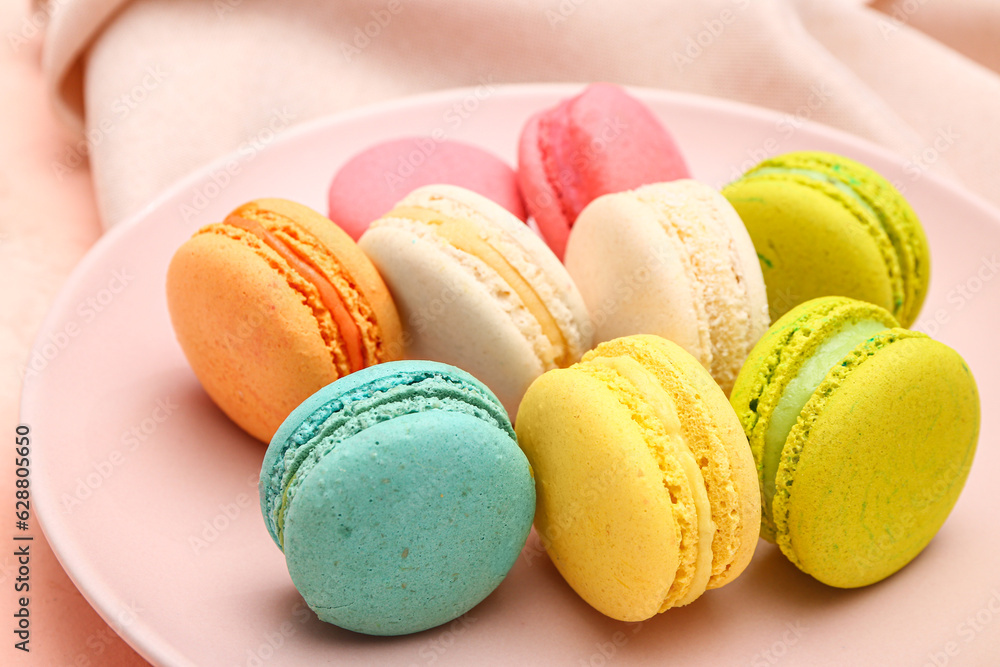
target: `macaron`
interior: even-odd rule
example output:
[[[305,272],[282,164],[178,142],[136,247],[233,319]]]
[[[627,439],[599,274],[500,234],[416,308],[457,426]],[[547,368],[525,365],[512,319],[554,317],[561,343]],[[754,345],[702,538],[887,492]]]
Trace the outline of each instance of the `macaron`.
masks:
[[[650,109],[619,86],[607,83],[596,83],[588,86],[578,95],[530,117],[523,128],[518,145],[518,181],[528,210],[546,241],[559,258],[563,256],[569,232],[579,214],[590,201],[601,195],[690,176],[686,162],[673,137]]]
[[[718,588],[736,579],[749,563],[758,541],[760,514],[759,492],[751,453],[739,422],[724,394],[697,360],[674,343],[653,335],[636,335],[602,343],[571,368],[548,371],[532,384],[523,400],[515,426],[519,442],[534,470],[537,498],[535,527],[552,561],[570,586],[596,610],[621,621],[642,621],[668,609],[695,601],[707,589]]]
[[[206,392],[229,417],[252,436],[266,443],[292,410],[321,387],[362,368],[401,357],[403,348],[399,318],[389,292],[373,266],[348,235],[322,215],[300,204],[280,199],[258,199],[236,208],[223,221],[202,227],[175,252],[167,271],[166,288],[169,313],[178,342]]]
[[[915,558],[937,533],[958,498],[973,461],[979,431],[980,411],[976,382],[959,353],[921,333],[900,328],[892,315],[881,307],[845,297],[821,297],[799,305],[776,321],[752,352],[738,378],[730,398],[748,438],[758,471],[761,491],[763,537],[777,544],[788,559],[803,571],[831,586],[848,588],[869,585],[891,575]]]
[[[460,186],[478,193],[496,202],[523,221],[526,215],[514,170],[499,157],[479,147],[453,140],[437,140],[431,137],[405,137],[376,144],[353,156],[339,168],[331,183],[328,194],[329,217],[357,241],[373,221],[388,212],[402,198],[417,187],[441,183]]]
[[[696,357],[728,394],[746,356],[770,324],[764,282],[751,239],[733,207],[713,187],[685,178],[669,183],[650,184],[633,190],[600,196],[584,208],[570,234],[564,262],[580,291],[592,317],[598,342],[638,333],[651,333],[670,339]]]
[[[840,295],[868,301],[889,310],[905,328],[916,321],[928,289],[930,274],[930,254],[927,240],[917,215],[897,189],[882,176],[866,166],[842,156],[822,152],[808,151],[784,154],[765,160],[722,190],[742,218],[757,250],[769,296],[770,314],[773,322],[799,304],[819,296]]]
[[[586,307],[567,271],[546,245],[517,218],[487,198],[456,186],[436,185],[415,189],[391,211],[372,224],[359,243],[383,276],[399,309],[404,325],[408,358],[433,360],[455,365],[473,374],[493,390],[512,416],[530,381],[548,369],[572,365],[590,345],[592,330]]]
[[[531,473],[502,405],[482,383],[457,368],[431,362],[390,362],[365,369],[326,386],[293,411],[277,431],[264,457],[259,484],[261,508],[269,534],[284,553],[291,580],[319,619],[356,632],[377,635],[397,635],[420,631],[452,620],[471,609],[497,587],[517,559],[529,532],[536,501]]]

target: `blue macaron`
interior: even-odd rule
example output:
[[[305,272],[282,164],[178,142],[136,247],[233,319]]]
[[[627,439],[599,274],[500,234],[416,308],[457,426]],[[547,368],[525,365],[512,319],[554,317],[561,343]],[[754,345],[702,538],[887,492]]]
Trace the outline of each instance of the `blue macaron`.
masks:
[[[347,376],[318,391],[290,414],[273,437],[264,459],[259,486],[262,513],[271,536],[284,553],[293,583],[320,619],[351,630],[376,635],[400,635],[444,624],[469,610],[496,588],[513,565],[527,538],[536,506],[532,473],[501,403],[480,381],[455,367],[424,360],[382,363]]]

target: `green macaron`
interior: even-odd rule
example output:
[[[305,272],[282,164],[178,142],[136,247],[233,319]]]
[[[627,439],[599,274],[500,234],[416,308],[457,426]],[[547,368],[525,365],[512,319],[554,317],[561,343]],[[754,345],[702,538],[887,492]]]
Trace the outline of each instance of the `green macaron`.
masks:
[[[730,400],[748,437],[759,475],[762,506],[762,537],[776,543],[792,563],[825,584],[847,588],[868,585],[889,576],[910,562],[935,536],[959,496],[973,460],[979,430],[980,412],[977,388],[971,372],[957,352],[923,334],[898,327],[895,318],[881,307],[845,297],[822,297],[801,304],[780,318],[754,348],[736,381]]]
[[[838,295],[869,301],[890,311],[904,327],[914,323],[927,292],[930,272],[929,247],[919,220],[899,191],[874,170],[845,157],[823,152],[810,151],[790,153],[767,159],[722,190],[742,218],[757,251],[768,292],[772,322],[800,303],[819,296]]]

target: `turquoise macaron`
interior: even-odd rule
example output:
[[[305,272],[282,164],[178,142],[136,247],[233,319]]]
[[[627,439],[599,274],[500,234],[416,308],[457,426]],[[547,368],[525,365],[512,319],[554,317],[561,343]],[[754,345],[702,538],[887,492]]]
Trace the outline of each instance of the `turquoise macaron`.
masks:
[[[261,508],[269,534],[284,553],[293,583],[319,619],[353,631],[375,635],[400,635],[428,629],[457,618],[489,595],[505,577],[525,544],[536,508],[533,476],[503,406],[487,387],[464,371],[448,365],[426,361],[401,361],[376,365],[344,377],[318,391],[291,413],[274,435],[263,461],[259,486]]]

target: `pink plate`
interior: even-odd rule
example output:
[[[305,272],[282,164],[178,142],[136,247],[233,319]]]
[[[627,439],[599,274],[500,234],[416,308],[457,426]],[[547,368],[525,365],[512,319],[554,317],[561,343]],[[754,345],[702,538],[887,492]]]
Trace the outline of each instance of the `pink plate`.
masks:
[[[448,91],[384,104],[315,122],[284,134],[257,154],[236,154],[194,174],[99,241],[67,282],[36,341],[24,386],[21,417],[34,434],[33,496],[47,536],[65,569],[93,606],[144,656],[156,665],[499,664],[593,665],[643,663],[699,665],[848,664],[994,664],[1000,652],[1000,530],[1000,449],[1000,375],[992,332],[1000,328],[1000,215],[979,199],[923,170],[931,154],[910,163],[849,135],[788,116],[719,100],[637,89],[678,138],[696,178],[720,186],[767,154],[807,148],[840,152],[870,165],[903,188],[926,227],[933,254],[933,282],[918,327],[959,350],[977,376],[984,410],[980,447],[965,492],[937,538],[910,566],[881,584],[858,590],[831,589],[798,572],[769,544],[761,542],[751,567],[734,584],[642,624],[617,623],[592,610],[564,584],[533,536],[509,577],[490,598],[454,623],[405,638],[371,638],[320,623],[301,601],[260,516],[255,485],[264,449],[227,420],[202,391],[174,339],[165,305],[165,269],[174,250],[200,225],[215,221],[246,200],[268,196],[289,197],[325,212],[326,187],[339,164],[372,143],[403,135],[448,137],[480,145],[513,162],[520,126],[531,113],[579,91],[579,85],[537,85]]]

